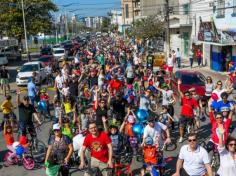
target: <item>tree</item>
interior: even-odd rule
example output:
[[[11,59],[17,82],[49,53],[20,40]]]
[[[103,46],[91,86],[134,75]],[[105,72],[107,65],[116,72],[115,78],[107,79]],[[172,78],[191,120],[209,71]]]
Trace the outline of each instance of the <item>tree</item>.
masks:
[[[104,32],[108,32],[109,30],[109,29],[111,22],[110,18],[104,18],[102,22],[101,31]]]
[[[138,20],[137,20],[133,23],[133,27],[128,29],[128,36],[135,36],[136,38],[147,39],[155,38],[159,37],[163,37],[164,35],[165,27],[165,23],[162,21],[156,16],[150,16],[146,18],[142,18]]]
[[[53,28],[53,21],[52,17],[51,12],[54,12],[58,10],[57,6],[50,0],[24,0],[25,21],[26,21],[27,36],[33,35],[37,35],[39,33],[43,33],[47,34],[52,32]],[[19,43],[21,43],[21,39],[24,39],[24,30],[22,12],[22,7],[21,0],[0,0],[0,30],[4,35],[18,39]]]

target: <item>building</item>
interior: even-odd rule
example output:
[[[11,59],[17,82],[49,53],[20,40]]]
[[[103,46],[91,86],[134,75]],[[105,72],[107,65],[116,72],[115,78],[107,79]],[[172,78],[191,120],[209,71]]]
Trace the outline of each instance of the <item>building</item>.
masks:
[[[94,24],[94,17],[86,17],[84,18],[85,24],[85,26],[89,28],[93,28]]]
[[[122,27],[123,23],[122,16],[122,12],[120,11],[114,10],[113,9],[110,13],[111,24],[113,25],[117,25],[118,27],[118,31],[121,32],[122,32]]]
[[[125,25],[131,25],[132,23],[135,19],[139,19],[141,16],[141,4],[140,0],[121,0],[122,14],[122,18],[124,26]]]

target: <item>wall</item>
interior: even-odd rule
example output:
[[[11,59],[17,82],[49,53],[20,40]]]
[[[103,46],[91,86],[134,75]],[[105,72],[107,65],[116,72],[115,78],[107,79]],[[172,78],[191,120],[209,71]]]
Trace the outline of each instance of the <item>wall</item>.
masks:
[[[232,61],[234,61],[234,65],[236,68],[236,46],[233,46],[232,49]]]
[[[212,60],[211,69],[217,71],[221,71],[221,63],[220,65],[221,61],[221,55],[220,51],[221,53],[221,48],[220,46],[212,45]]]
[[[233,1],[234,0],[225,0],[225,17],[221,18],[217,18],[217,13],[214,14],[214,20],[215,24],[218,29],[236,29],[236,14],[233,14],[233,8],[227,8],[229,7],[236,6],[236,3],[234,6]],[[216,3],[215,5],[217,5]]]

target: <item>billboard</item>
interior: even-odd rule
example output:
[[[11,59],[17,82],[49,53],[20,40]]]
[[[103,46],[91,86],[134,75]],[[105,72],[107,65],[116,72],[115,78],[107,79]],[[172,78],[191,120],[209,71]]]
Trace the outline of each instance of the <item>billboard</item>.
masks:
[[[200,21],[200,25],[199,29],[198,38],[199,41],[212,42],[219,43],[220,41],[220,37],[218,33],[214,23],[213,21],[209,22],[204,22]]]

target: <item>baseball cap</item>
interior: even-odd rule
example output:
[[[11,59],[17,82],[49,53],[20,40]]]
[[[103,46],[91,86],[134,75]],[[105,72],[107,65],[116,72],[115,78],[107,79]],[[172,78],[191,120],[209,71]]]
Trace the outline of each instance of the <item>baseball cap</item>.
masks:
[[[53,125],[53,130],[60,130],[61,128],[59,123],[57,123]]]

